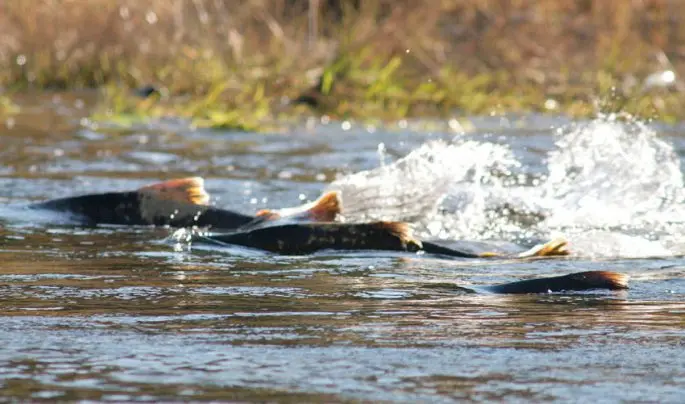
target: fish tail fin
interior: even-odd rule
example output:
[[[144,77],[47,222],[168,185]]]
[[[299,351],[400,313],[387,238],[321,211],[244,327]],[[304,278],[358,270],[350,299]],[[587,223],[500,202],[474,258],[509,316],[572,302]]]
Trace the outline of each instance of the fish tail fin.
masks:
[[[204,187],[204,179],[200,177],[189,177],[185,178],[174,179],[152,184],[139,188],[137,191],[143,194],[158,199],[170,200],[189,203],[197,205],[208,205],[210,197]]]
[[[569,255],[568,245],[568,241],[562,237],[558,237],[548,242],[543,244],[537,245],[530,249],[516,255],[520,258],[539,257],[560,256],[564,256]]]

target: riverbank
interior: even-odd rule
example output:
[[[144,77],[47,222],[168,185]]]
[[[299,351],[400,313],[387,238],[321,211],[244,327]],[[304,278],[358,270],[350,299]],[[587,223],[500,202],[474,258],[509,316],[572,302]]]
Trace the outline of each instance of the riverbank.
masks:
[[[379,1],[371,5],[349,0],[245,0],[238,5],[204,0],[190,2],[86,0],[65,2],[38,0],[30,2],[5,2],[0,7],[0,83],[7,95],[27,89],[57,89],[102,88],[103,97],[96,118],[127,120],[168,115],[191,118],[199,126],[260,130],[270,123],[314,114],[335,118],[380,121],[414,117],[446,117],[513,112],[549,112],[582,117],[617,109],[644,118],[673,121],[685,118],[685,100],[679,80],[683,70],[685,29],[679,20],[685,6],[675,2],[645,1],[622,4],[563,0],[543,2],[468,2],[430,0],[420,4],[409,0]],[[133,91],[149,86],[145,98]]]

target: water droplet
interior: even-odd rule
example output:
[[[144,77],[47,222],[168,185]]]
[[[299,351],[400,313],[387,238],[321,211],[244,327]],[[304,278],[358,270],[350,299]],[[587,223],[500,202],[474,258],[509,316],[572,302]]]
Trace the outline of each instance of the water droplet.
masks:
[[[147,20],[148,24],[153,25],[158,21],[158,18],[155,12],[151,11],[149,11],[146,15],[146,22]]]
[[[124,20],[129,18],[130,16],[130,10],[129,8],[125,6],[121,6],[119,9],[119,13],[121,18],[124,19]]]
[[[453,118],[448,121],[448,125],[453,131],[464,132],[464,130],[462,126],[457,119]]]

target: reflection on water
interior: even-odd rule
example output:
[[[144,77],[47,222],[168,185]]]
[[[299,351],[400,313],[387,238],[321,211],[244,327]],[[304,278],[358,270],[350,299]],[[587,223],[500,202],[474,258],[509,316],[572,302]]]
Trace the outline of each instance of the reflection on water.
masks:
[[[570,185],[551,196],[548,185],[562,180],[545,178],[547,152],[554,149],[556,135],[547,121],[530,118],[529,129],[501,127],[499,119],[479,123],[484,133],[474,134],[464,147],[478,159],[452,162],[452,177],[441,174],[423,188],[417,182],[412,189],[362,176],[341,178],[351,200],[382,185],[411,199],[440,190],[446,198],[418,206],[417,224],[435,232],[480,239],[496,233],[514,241],[574,227],[578,256],[563,260],[515,261],[448,260],[408,254],[322,252],[310,257],[281,257],[240,249],[173,245],[170,229],[100,227],[92,230],[21,211],[21,204],[74,193],[134,188],[150,181],[189,174],[206,176],[208,189],[218,203],[247,213],[263,207],[291,206],[318,195],[337,174],[377,168],[379,143],[385,143],[386,164],[417,149],[425,162],[386,167],[386,171],[409,168],[415,175],[432,170],[463,148],[419,149],[429,139],[451,140],[453,133],[426,134],[344,131],[330,124],[290,136],[195,132],[171,123],[122,131],[78,127],[83,112],[69,96],[41,101],[2,133],[0,211],[0,341],[0,397],[35,401],[65,399],[169,401],[183,399],[311,401],[332,402],[361,400],[406,402],[587,400],[680,402],[685,391],[685,302],[684,262],[677,253],[677,226],[663,226],[663,215],[677,212],[678,176],[672,172],[678,161],[650,172],[667,173],[669,187],[653,187],[656,174],[627,172],[632,181],[605,187],[587,171],[578,171],[575,180],[600,205],[623,191],[638,199],[643,186],[666,202],[644,199],[635,209],[623,203],[599,230],[581,226],[582,208]],[[461,289],[524,278],[597,269],[630,273],[633,287],[628,291],[518,296],[480,294]],[[541,223],[511,224],[487,204],[508,191],[521,206],[546,209],[563,205],[567,213]],[[579,161],[606,172],[610,155],[581,153],[578,148],[589,141],[585,126],[553,168],[570,167]],[[640,150],[653,146],[660,159],[685,151],[679,132],[663,136],[640,131]],[[379,202],[402,207],[396,214],[412,216],[402,198]],[[640,229],[617,227],[616,221],[637,219]],[[491,234],[483,219],[493,219],[500,226]],[[455,225],[449,229],[430,227],[437,217],[445,218],[439,226]],[[630,152],[621,132],[614,139]],[[661,251],[639,244],[658,241]],[[497,162],[473,163],[488,158],[501,159]],[[519,181],[499,181],[525,174]]]

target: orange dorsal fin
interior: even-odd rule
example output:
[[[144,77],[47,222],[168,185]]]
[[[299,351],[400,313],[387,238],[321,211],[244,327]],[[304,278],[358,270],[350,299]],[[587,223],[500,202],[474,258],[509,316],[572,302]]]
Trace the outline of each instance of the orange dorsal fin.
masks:
[[[138,191],[160,199],[171,200],[199,205],[208,205],[209,201],[209,196],[204,187],[204,179],[200,177],[190,177],[188,178],[174,179],[145,186],[139,189]]]
[[[590,284],[595,285],[599,288],[605,288],[613,290],[628,289],[629,275],[616,272],[608,271],[588,271],[570,275],[585,281]]]
[[[310,220],[316,221],[327,222],[334,221],[341,212],[341,201],[339,192],[335,191],[325,193],[311,205],[307,212]]]
[[[292,208],[287,208],[276,210],[264,209],[257,211],[256,216],[267,220],[288,219],[296,221],[329,222],[334,221],[341,211],[341,200],[339,192],[335,191],[325,193],[315,201],[307,204]]]
[[[413,230],[409,224],[404,222],[380,221],[373,224],[374,226],[384,230],[397,237],[401,240],[401,242],[411,250],[418,250],[422,248],[422,244],[420,240],[416,239],[413,234]]]

